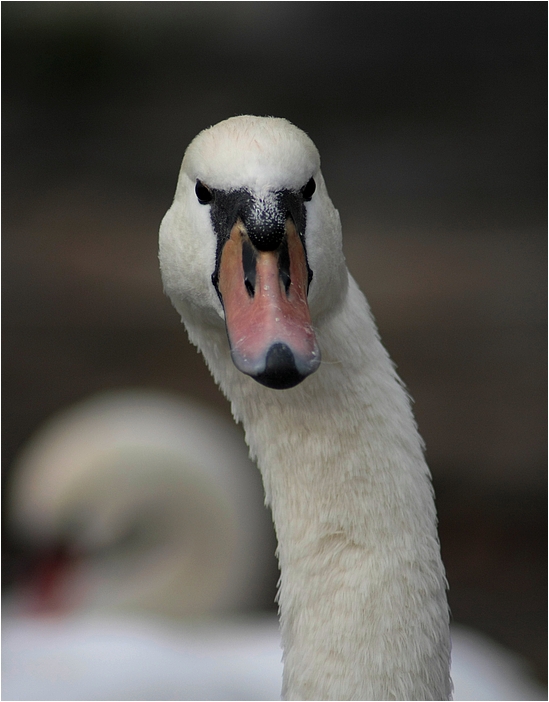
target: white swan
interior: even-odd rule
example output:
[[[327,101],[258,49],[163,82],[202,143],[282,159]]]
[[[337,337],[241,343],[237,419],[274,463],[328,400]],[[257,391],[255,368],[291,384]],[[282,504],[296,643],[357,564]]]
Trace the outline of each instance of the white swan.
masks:
[[[144,612],[177,618],[244,610],[257,604],[265,585],[270,555],[265,548],[270,532],[269,517],[261,502],[261,486],[238,432],[227,422],[189,400],[156,391],[129,389],[97,394],[53,416],[33,437],[15,461],[10,496],[10,527],[22,542],[45,554],[44,569],[12,602],[15,611]],[[63,545],[62,559],[54,562],[49,558],[57,544]]]
[[[165,289],[224,393],[230,399],[235,419],[242,421],[252,456],[257,458],[276,526],[281,573],[279,599],[284,657],[283,697],[296,700],[445,700],[451,697],[449,628],[445,578],[439,550],[434,503],[428,471],[407,395],[379,338],[365,299],[349,274],[343,257],[339,216],[327,194],[315,145],[302,131],[283,119],[244,116],[232,118],[198,134],[185,153],[173,204],[162,222],[160,233],[160,262]]]
[[[272,586],[274,541],[259,474],[248,458],[243,439],[232,423],[181,396],[150,390],[131,389],[99,393],[57,413],[40,428],[16,458],[8,498],[9,526],[29,555],[38,556],[40,565],[3,597],[2,638],[2,698],[16,700],[279,700],[282,678],[280,639],[276,617],[258,610]],[[63,545],[63,554],[56,553],[56,544]]]

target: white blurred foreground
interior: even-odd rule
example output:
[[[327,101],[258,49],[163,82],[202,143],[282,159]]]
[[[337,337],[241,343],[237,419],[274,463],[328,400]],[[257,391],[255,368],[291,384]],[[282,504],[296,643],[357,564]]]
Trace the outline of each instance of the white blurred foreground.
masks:
[[[3,640],[3,700],[280,700],[282,677],[281,651],[278,641],[278,623],[274,617],[240,622],[221,622],[183,627],[171,626],[145,618],[115,619],[103,617],[76,616],[63,619],[18,619],[4,623]]]
[[[4,609],[2,640],[2,700],[280,700],[282,669],[278,624],[274,615],[228,615],[252,610],[264,581],[269,517],[262,505],[262,492],[235,427],[184,401],[151,392],[130,391],[97,396],[50,421],[21,454],[12,493],[11,524],[32,545],[46,551],[60,539],[69,557],[48,570],[46,587],[28,583],[10,596]],[[544,700],[547,694],[531,678],[522,661],[488,639],[465,628],[452,627],[454,700]]]
[[[16,618],[5,621],[3,629],[3,700],[280,700],[282,664],[277,619],[272,616],[235,620],[216,620],[203,624],[170,625],[142,617],[126,619],[84,615],[61,618]],[[455,689],[454,700],[547,700],[546,692],[531,680],[522,661],[488,639],[462,627],[454,627],[452,675]]]

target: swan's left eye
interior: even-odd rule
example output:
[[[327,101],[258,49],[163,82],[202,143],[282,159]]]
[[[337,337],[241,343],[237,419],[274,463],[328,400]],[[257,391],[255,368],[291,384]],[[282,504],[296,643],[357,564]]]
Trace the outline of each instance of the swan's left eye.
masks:
[[[316,183],[312,177],[307,183],[301,190],[301,192],[305,201],[310,201],[316,189]]]
[[[207,204],[211,202],[213,198],[213,193],[199,180],[197,180],[195,188],[195,192],[198,200],[201,204]]]

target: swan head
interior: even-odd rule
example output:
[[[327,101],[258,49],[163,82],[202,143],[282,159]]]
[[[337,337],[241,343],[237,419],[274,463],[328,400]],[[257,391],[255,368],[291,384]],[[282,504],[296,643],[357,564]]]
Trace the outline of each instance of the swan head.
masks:
[[[321,353],[314,330],[324,316],[338,306],[346,290],[347,276],[342,250],[339,217],[329,198],[320,169],[320,156],[308,135],[283,118],[241,116],[231,118],[203,131],[191,142],[184,156],[173,205],[164,218],[160,232],[160,262],[165,290],[182,316],[193,341],[200,346],[200,327],[225,325],[232,360],[239,370],[270,388],[285,389],[295,386],[319,368]]]

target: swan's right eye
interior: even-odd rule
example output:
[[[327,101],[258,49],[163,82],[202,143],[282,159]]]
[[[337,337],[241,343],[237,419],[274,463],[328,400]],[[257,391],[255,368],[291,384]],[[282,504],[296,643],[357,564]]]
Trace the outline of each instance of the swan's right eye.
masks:
[[[199,203],[204,205],[210,203],[213,198],[213,193],[199,180],[197,180],[195,188],[195,192]]]
[[[312,176],[305,186],[301,190],[301,192],[305,201],[310,201],[316,189],[316,184]]]

